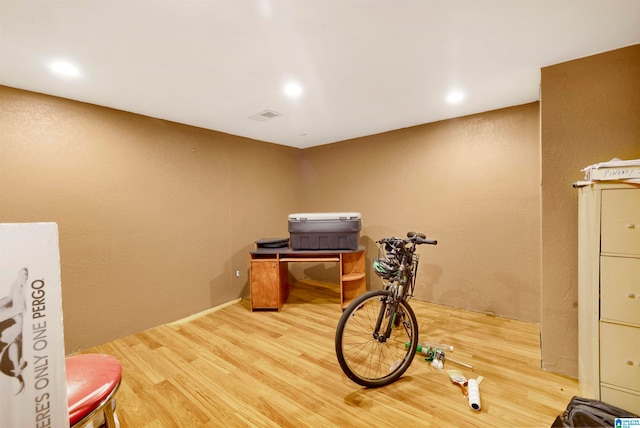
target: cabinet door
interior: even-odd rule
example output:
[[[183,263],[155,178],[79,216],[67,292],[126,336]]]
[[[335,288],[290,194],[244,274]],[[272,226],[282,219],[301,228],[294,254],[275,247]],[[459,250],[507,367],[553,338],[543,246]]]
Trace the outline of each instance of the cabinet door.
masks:
[[[640,258],[603,256],[601,259],[601,319],[606,320],[635,324],[640,326]]]
[[[602,191],[602,200],[601,249],[602,253],[612,253],[640,255],[640,189],[606,189]]]
[[[253,260],[251,263],[251,304],[253,309],[268,309],[279,308],[280,292],[279,267],[277,261],[266,260]]]

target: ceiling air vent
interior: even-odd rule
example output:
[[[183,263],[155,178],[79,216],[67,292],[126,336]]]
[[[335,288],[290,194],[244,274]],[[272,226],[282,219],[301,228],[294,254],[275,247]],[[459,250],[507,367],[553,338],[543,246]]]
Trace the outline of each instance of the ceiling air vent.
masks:
[[[276,117],[281,115],[280,113],[270,110],[265,110],[261,112],[251,116],[248,118],[258,121],[265,121]]]

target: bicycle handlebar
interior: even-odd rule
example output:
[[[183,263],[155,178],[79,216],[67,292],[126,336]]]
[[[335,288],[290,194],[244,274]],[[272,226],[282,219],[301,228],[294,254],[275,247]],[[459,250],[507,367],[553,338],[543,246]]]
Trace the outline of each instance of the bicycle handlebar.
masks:
[[[430,240],[419,238],[417,239],[416,240],[416,244],[424,244],[437,245],[437,240]]]
[[[437,245],[437,240],[430,240],[426,239],[426,235],[422,233],[413,232],[409,232],[407,233],[408,241],[410,242],[414,242],[418,245],[423,244]]]
[[[407,239],[395,238],[397,237],[384,238],[376,242],[379,243],[397,243],[401,242],[406,243],[414,243],[418,245],[424,244],[437,245],[437,240],[433,240],[427,239],[425,235],[421,233],[411,232],[407,232]]]

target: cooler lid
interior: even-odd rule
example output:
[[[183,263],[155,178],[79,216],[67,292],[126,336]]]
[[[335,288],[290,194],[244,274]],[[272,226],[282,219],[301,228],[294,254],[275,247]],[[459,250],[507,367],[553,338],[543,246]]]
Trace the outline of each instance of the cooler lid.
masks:
[[[325,213],[295,213],[288,216],[289,220],[300,221],[320,221],[343,220],[357,220],[361,219],[361,214],[358,212],[327,212]]]

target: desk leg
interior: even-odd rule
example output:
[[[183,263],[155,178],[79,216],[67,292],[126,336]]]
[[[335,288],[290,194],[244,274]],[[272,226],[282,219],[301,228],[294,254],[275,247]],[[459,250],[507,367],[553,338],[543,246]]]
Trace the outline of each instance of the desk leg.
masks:
[[[279,303],[278,310],[281,311],[282,307],[287,300],[289,295],[288,267],[288,263],[280,261],[279,264]]]

